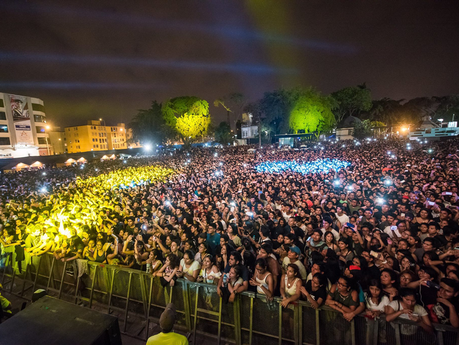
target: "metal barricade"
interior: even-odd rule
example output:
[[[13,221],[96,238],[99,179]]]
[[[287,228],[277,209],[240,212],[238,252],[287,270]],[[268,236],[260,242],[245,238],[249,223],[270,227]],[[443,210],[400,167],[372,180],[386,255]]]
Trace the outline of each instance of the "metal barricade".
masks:
[[[3,267],[0,278],[5,288],[14,293],[24,297],[24,292],[39,287],[46,288],[49,293],[59,298],[110,313],[116,313],[123,324],[121,328],[123,333],[146,340],[149,336],[151,321],[157,322],[167,303],[174,302],[179,316],[178,327],[193,334],[193,343],[196,343],[196,334],[201,333],[214,338],[219,345],[222,340],[238,344],[305,344],[380,345],[385,344],[408,345],[413,344],[420,345],[427,344],[450,345],[459,344],[458,330],[450,326],[435,324],[435,335],[426,334],[413,322],[398,319],[388,324],[384,319],[372,320],[359,315],[349,322],[342,318],[339,313],[325,306],[316,310],[307,302],[301,300],[288,308],[282,308],[279,297],[271,301],[253,292],[246,292],[237,295],[234,303],[225,304],[216,292],[216,286],[179,279],[173,287],[163,287],[158,279],[141,271],[80,260],[72,262],[60,262],[51,255],[44,255],[39,258],[34,258],[20,276],[10,267]]]

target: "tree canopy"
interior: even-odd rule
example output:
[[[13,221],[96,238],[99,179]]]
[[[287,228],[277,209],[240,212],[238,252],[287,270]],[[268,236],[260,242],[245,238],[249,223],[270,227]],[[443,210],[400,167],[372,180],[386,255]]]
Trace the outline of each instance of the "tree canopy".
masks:
[[[325,131],[331,130],[335,122],[335,118],[332,109],[334,105],[334,100],[327,96],[323,96],[317,91],[311,88],[304,90],[296,90],[297,94],[295,103],[289,117],[289,124],[290,130],[294,133],[304,132],[305,133],[314,133],[319,134]]]
[[[229,144],[233,142],[233,136],[231,132],[231,129],[228,123],[223,121],[219,125],[215,130],[215,141],[216,141],[224,145]]]
[[[197,137],[206,135],[211,121],[208,102],[193,96],[185,96],[171,99],[164,105],[162,109],[164,120],[168,127],[179,135],[185,144],[186,144],[196,139]]]
[[[168,130],[163,117],[161,104],[156,101],[153,101],[151,107],[145,110],[139,110],[136,116],[130,121],[129,126],[132,130],[133,136],[131,141],[136,142],[140,142],[141,144],[154,142],[161,143],[167,139],[168,135]]]
[[[336,101],[338,105],[334,111],[337,123],[341,123],[347,116],[359,116],[361,112],[365,111],[369,111],[372,107],[372,103],[371,90],[367,88],[365,84],[356,86],[344,88],[333,93],[331,95]]]

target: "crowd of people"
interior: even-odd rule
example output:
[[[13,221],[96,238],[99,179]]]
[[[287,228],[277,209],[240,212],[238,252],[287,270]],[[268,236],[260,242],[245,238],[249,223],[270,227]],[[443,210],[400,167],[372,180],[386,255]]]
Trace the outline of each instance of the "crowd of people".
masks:
[[[28,173],[8,176],[10,185],[22,188],[19,194],[3,194],[0,206],[2,261],[6,260],[5,253],[12,252],[18,271],[24,270],[27,258],[52,253],[57,260],[68,261],[83,259],[142,270],[160,279],[162,286],[173,286],[177,278],[217,285],[217,293],[229,304],[240,293],[250,289],[269,302],[278,295],[284,308],[288,308],[300,300],[308,301],[314,309],[325,305],[337,311],[345,323],[362,313],[370,319],[391,321],[399,318],[414,321],[427,332],[433,332],[432,322],[459,327],[459,211],[458,181],[459,171],[458,140],[438,144],[391,139],[344,142],[326,142],[310,144],[303,150],[284,150],[268,145],[253,152],[241,147],[191,149],[154,157],[93,166],[82,175],[76,169],[59,174],[58,169],[47,172],[54,175],[54,190],[49,193],[38,193],[21,183]],[[266,162],[312,162],[325,159],[347,161],[335,171],[311,170],[307,172],[274,169],[270,171]],[[417,329],[407,325],[401,334],[413,334]],[[263,171],[256,168],[262,163]]]

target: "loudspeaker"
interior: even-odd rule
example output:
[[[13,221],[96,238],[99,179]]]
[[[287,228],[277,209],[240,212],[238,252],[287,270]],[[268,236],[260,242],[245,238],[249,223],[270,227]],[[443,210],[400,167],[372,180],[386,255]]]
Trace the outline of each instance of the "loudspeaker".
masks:
[[[122,345],[118,321],[116,317],[72,304],[48,296],[44,296],[0,325],[0,343],[3,345],[23,345],[27,344],[42,345],[58,344],[75,345]]]

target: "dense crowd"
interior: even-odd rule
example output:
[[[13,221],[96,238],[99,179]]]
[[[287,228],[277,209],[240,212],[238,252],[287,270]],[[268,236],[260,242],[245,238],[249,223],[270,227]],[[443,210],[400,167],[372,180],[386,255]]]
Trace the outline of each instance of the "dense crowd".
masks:
[[[392,140],[314,143],[302,150],[281,150],[269,145],[250,153],[246,147],[204,148],[161,155],[155,158],[96,164],[79,174],[79,168],[47,171],[48,176],[28,172],[1,178],[22,192],[15,194],[4,193],[0,207],[2,258],[10,251],[20,272],[29,258],[50,252],[61,261],[83,259],[142,270],[159,278],[163,286],[174,285],[177,278],[217,285],[217,293],[229,304],[237,294],[250,289],[270,302],[274,296],[281,296],[283,307],[288,308],[299,300],[307,300],[315,308],[326,305],[336,310],[347,322],[362,312],[369,318],[392,320],[402,318],[414,321],[427,332],[432,332],[432,322],[459,327],[459,279],[458,196],[459,158],[456,151],[458,140],[438,144]],[[299,164],[327,159],[350,163],[340,165],[338,170],[294,170],[270,169],[268,162],[294,162]],[[37,180],[53,176],[52,193],[41,193],[29,188],[25,181],[36,188]],[[417,330],[406,327],[401,334],[412,334]]]

